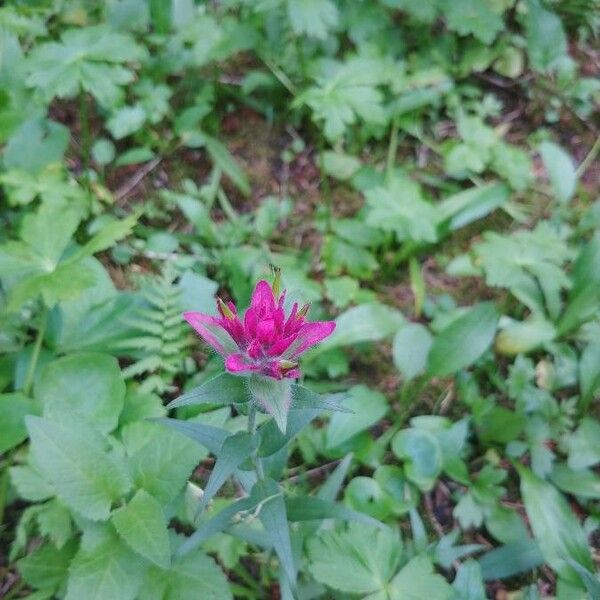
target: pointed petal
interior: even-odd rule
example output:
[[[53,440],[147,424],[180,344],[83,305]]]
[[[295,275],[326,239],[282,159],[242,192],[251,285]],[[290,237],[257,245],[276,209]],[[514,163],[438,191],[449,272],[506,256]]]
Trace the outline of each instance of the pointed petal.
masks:
[[[285,353],[285,358],[295,358],[330,335],[334,331],[336,324],[332,321],[326,321],[322,322],[316,322],[306,323],[301,327],[296,340]]]
[[[208,344],[214,348],[221,356],[226,356],[234,352],[238,351],[238,346],[228,333],[222,326],[217,318],[197,312],[187,312],[183,314],[184,318],[204,340]]]
[[[275,300],[270,284],[264,280],[260,280],[257,284],[253,292],[251,302],[251,308],[255,309],[259,315],[263,310],[268,314],[272,313],[275,309],[276,305]]]
[[[232,354],[226,358],[225,362],[225,366],[228,371],[232,373],[246,373],[255,372],[259,370],[259,367],[249,362],[247,362],[242,354],[238,353],[239,354]]]

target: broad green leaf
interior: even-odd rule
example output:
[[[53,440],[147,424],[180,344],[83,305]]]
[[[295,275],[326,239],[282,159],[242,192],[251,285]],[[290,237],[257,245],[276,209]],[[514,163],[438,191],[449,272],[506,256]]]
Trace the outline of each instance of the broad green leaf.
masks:
[[[331,151],[325,151],[322,156],[324,169],[328,175],[340,180],[346,180],[351,178],[361,167],[361,163],[359,159],[353,156],[339,152]]]
[[[346,529],[324,531],[308,539],[307,546],[310,573],[319,582],[339,591],[354,594],[374,594],[385,590],[398,565],[402,552],[402,543],[398,536],[390,531],[378,530],[358,524],[350,524]]]
[[[331,418],[326,432],[327,448],[336,448],[357,434],[367,429],[378,422],[388,412],[388,405],[385,396],[377,391],[371,390],[362,384],[350,389],[348,396],[344,403],[344,407],[352,411],[348,413],[335,413]]]
[[[486,596],[480,565],[471,559],[469,559],[462,564],[459,568],[453,583],[453,587],[456,593],[454,600],[484,600]]]
[[[333,334],[317,347],[316,352],[337,347],[351,345],[363,342],[379,341],[391,335],[405,322],[401,313],[383,304],[373,302],[354,307],[341,314],[336,320],[336,328]]]
[[[145,558],[163,568],[169,568],[170,562],[171,550],[166,518],[160,505],[152,496],[141,488],[127,505],[114,512],[111,517],[111,521],[121,538],[136,552]]]
[[[505,321],[502,326],[495,340],[495,348],[499,353],[510,356],[527,353],[555,339],[557,333],[553,324],[541,316],[534,316],[524,321]]]
[[[25,416],[29,414],[38,414],[38,408],[35,403],[25,396],[19,393],[12,394],[0,394],[0,454],[1,454],[23,442],[27,436],[27,430],[25,424]]]
[[[141,393],[137,390],[129,388],[125,397],[123,409],[120,415],[119,422],[119,427],[122,428],[128,424],[143,421],[147,419],[159,418],[165,415],[166,411],[159,396],[149,393]]]
[[[44,416],[59,422],[63,413],[75,414],[92,424],[102,433],[108,433],[116,428],[124,404],[125,384],[117,360],[109,355],[93,353],[82,353],[67,356],[52,362],[45,366],[35,384],[35,395],[42,403]]]
[[[587,469],[582,469],[574,470],[565,465],[555,465],[550,476],[551,479],[558,488],[567,493],[583,498],[600,499],[600,476],[591,470]]]
[[[539,151],[547,173],[551,186],[558,201],[564,203],[568,202],[572,197],[576,189],[577,177],[574,164],[570,156],[559,146],[551,142],[545,141],[540,144]]]
[[[108,531],[100,542],[89,547],[82,544],[70,567],[70,573],[65,600],[108,600],[134,600],[137,596],[147,564],[112,532]]]
[[[114,139],[119,140],[138,131],[143,125],[147,118],[146,112],[140,104],[134,104],[136,105],[120,107],[106,122],[106,126]]]
[[[496,330],[498,319],[498,315],[493,304],[489,303],[481,303],[474,306],[440,332],[434,339],[428,357],[428,373],[433,376],[446,376],[456,372],[474,363],[492,344]]]
[[[15,466],[10,468],[10,475],[12,483],[21,497],[26,500],[33,502],[38,502],[46,500],[55,495],[54,489],[38,470],[34,469],[31,465],[26,464],[22,466]]]
[[[449,28],[463,36],[471,34],[485,44],[491,44],[498,33],[502,30],[504,23],[496,8],[499,4],[486,0],[463,0],[456,2],[449,0],[439,0],[440,9],[446,20]]]
[[[434,434],[424,429],[411,428],[397,432],[392,441],[392,450],[397,457],[406,461],[405,468],[406,476],[418,486],[425,491],[432,488],[443,467],[443,459],[442,450],[438,441]]]
[[[543,72],[550,70],[556,66],[558,60],[567,54],[567,38],[561,20],[556,14],[545,9],[539,0],[527,0],[526,32],[527,48],[530,63],[533,69]]]
[[[453,195],[440,202],[438,206],[442,220],[447,223],[447,227],[452,231],[459,229],[473,222],[486,216],[506,202],[510,196],[510,190],[506,185],[498,183],[492,183],[480,187],[470,188]]]
[[[426,200],[422,193],[419,185],[404,174],[395,173],[393,177],[380,186],[369,189],[365,192],[368,210],[366,220],[367,224],[385,231],[393,231],[399,241],[429,242],[434,243],[438,240],[437,226],[442,218],[438,208]]]
[[[216,461],[206,485],[200,506],[201,511],[215,495],[226,481],[236,470],[242,463],[249,459],[256,447],[259,440],[247,432],[241,431],[226,438],[219,449],[216,453]]]
[[[68,508],[56,499],[53,499],[43,505],[43,509],[38,513],[37,517],[40,533],[44,536],[48,537],[57,548],[61,549],[72,536],[71,514]]]
[[[529,571],[543,564],[544,558],[537,544],[533,540],[527,539],[512,542],[492,550],[483,555],[478,561],[481,568],[484,580],[489,581],[511,577],[517,574]]]
[[[119,103],[123,97],[121,86],[133,80],[133,73],[119,63],[139,60],[145,56],[145,49],[134,42],[133,38],[126,34],[113,32],[106,25],[68,29],[62,34],[60,42],[50,42],[36,46],[29,56],[26,65],[28,74],[26,84],[39,90],[48,102],[55,96],[63,98],[71,98],[80,93],[82,89],[91,93],[102,106],[107,108]]]
[[[197,311],[205,313],[210,313],[215,310],[216,303],[215,296],[219,286],[217,282],[198,274],[191,270],[187,270],[183,274],[179,281],[178,286],[181,291],[181,305],[182,311]]]
[[[563,496],[550,484],[540,479],[522,466],[519,470],[521,481],[521,492],[531,527],[536,540],[545,559],[556,572],[565,580],[577,585],[580,581],[578,575],[566,562],[569,558],[576,561],[584,567],[593,570],[593,564],[585,533]]]
[[[153,566],[139,594],[139,599],[150,600],[229,600],[233,598],[227,578],[213,559],[199,550],[179,557],[168,571]]]
[[[569,468],[576,470],[584,469],[600,463],[600,423],[596,420],[590,417],[586,417],[581,422],[576,431],[567,438],[566,444],[568,448],[569,457],[568,462]]]
[[[17,566],[23,578],[27,583],[35,588],[47,589],[54,590],[60,587],[67,577],[68,573],[69,565],[76,551],[76,542],[72,541],[59,549],[51,544],[44,544],[22,559],[18,561]]]
[[[171,409],[183,406],[207,404],[226,405],[247,402],[249,399],[248,389],[246,381],[243,377],[236,376],[229,373],[221,373],[203,383],[198,387],[190,391],[185,393],[169,403],[166,408]]]
[[[31,452],[36,465],[42,470],[52,485],[61,501],[70,508],[91,520],[104,520],[108,518],[112,503],[128,491],[132,483],[124,465],[116,456],[108,454],[107,441],[87,423],[71,416],[64,415],[59,422],[44,418],[29,416],[25,418],[31,441]]]
[[[401,327],[397,332],[394,338],[393,345],[393,355],[394,363],[406,381],[409,381],[425,371],[427,364],[428,355],[433,342],[433,338],[426,327],[420,324],[415,323],[411,323]]]
[[[138,488],[142,488],[164,505],[171,501],[180,493],[199,459],[199,449],[196,443],[177,432],[161,426],[148,424],[150,434],[146,442],[134,452],[129,461],[134,483]]]
[[[382,105],[384,98],[377,86],[385,80],[384,64],[378,58],[356,56],[344,63],[335,61],[322,61],[315,76],[316,84],[295,98],[294,106],[306,104],[313,110],[313,119],[317,122],[323,122],[323,130],[327,139],[334,141],[343,136],[348,126],[354,124],[359,118],[369,123],[382,125],[386,122],[387,116]]]
[[[571,251],[557,228],[547,221],[540,221],[533,230],[519,230],[507,236],[488,231],[483,234],[483,241],[474,245],[473,250],[479,265],[483,268],[488,285],[508,288],[514,296],[529,308],[534,313],[543,315],[547,312],[552,319],[558,318],[561,308],[561,290],[570,287],[570,281],[563,267],[564,263],[571,257]]]
[[[37,173],[50,163],[54,163],[61,160],[69,145],[70,133],[69,129],[62,124],[46,119],[38,117],[34,117],[25,121],[13,134],[6,145],[3,155],[3,162],[6,169],[21,169],[31,173]]]
[[[449,600],[452,596],[452,589],[443,577],[434,572],[431,560],[425,556],[417,556],[407,563],[392,580],[389,588],[390,600],[421,600],[426,598],[432,600]]]
[[[82,247],[72,256],[67,261],[78,260],[86,256],[90,256],[111,247],[117,242],[129,234],[137,221],[138,216],[134,214],[125,218],[113,220],[106,225],[97,233]]]
[[[287,5],[288,17],[293,30],[296,34],[301,35],[305,34],[318,39],[325,40],[328,34],[338,24],[338,10],[335,4],[329,0],[288,0]]]

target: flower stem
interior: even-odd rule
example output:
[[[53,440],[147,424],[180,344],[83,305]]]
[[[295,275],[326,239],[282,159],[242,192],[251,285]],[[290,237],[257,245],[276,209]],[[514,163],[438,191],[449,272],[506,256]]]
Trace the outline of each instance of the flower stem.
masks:
[[[250,404],[248,418],[248,430],[251,435],[255,434],[257,429],[256,416],[257,409],[255,404],[252,401]],[[251,457],[257,476],[259,480],[264,480],[264,472],[262,462],[258,455],[258,448],[252,453]]]
[[[42,310],[41,320],[38,329],[31,357],[29,363],[22,392],[26,395],[30,395],[36,368],[40,353],[43,339],[44,337],[48,319],[48,310],[45,306]]]

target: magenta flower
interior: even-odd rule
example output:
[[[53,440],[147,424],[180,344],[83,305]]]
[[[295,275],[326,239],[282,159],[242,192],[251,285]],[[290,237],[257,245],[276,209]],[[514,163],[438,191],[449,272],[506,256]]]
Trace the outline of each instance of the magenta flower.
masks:
[[[314,322],[305,322],[309,308],[308,304],[299,309],[298,302],[294,304],[287,319],[283,308],[285,290],[279,296],[279,278],[277,274],[273,287],[266,281],[259,281],[253,292],[250,306],[246,311],[242,321],[238,316],[235,305],[230,302],[226,304],[219,298],[217,304],[221,317],[215,317],[196,312],[186,312],[183,316],[204,340],[223,356],[226,369],[233,374],[254,373],[280,380],[284,378],[295,378],[299,377],[298,356],[331,334],[335,328],[334,321]]]

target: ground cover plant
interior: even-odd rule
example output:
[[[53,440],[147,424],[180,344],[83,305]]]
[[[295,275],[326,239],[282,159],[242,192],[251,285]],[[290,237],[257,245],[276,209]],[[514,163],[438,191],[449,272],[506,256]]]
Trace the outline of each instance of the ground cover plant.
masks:
[[[0,598],[88,600],[367,599],[371,600],[600,599],[600,245],[598,0],[164,0],[14,0],[0,6]]]

